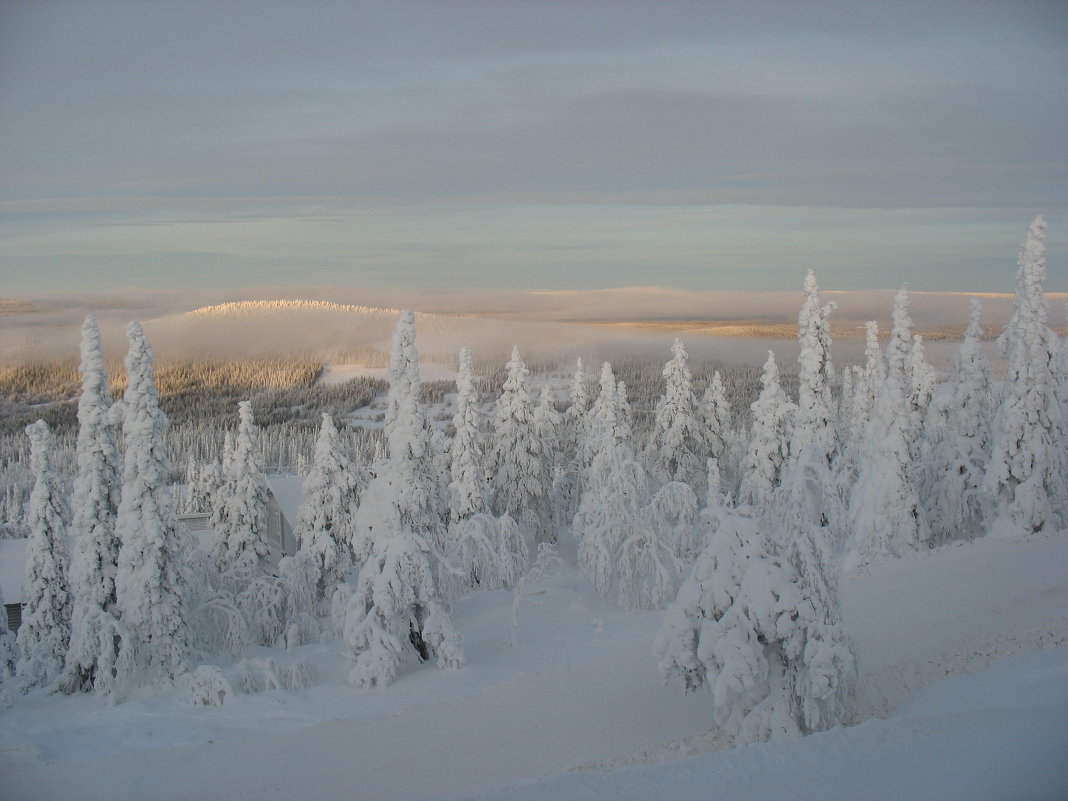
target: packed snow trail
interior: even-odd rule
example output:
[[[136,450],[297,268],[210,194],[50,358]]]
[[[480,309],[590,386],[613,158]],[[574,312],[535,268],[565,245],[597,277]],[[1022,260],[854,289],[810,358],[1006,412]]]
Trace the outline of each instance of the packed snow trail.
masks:
[[[840,728],[794,740],[777,741],[655,765],[628,766],[611,771],[574,771],[478,797],[482,801],[646,801],[657,799],[676,801],[765,801],[784,798],[793,801],[949,801],[1064,800],[1068,777],[1068,647],[1020,655],[1000,661],[978,674],[950,677],[917,693],[891,719],[873,719],[852,728]]]
[[[657,741],[707,728],[706,714],[700,705],[659,684],[648,646],[629,648],[569,670],[522,675],[489,687],[474,697],[453,698],[441,703],[403,707],[388,715],[371,719],[332,720],[275,736],[113,756],[86,762],[57,762],[4,768],[0,773],[3,798],[96,799],[344,799],[376,801],[416,798],[431,794],[467,794],[554,772],[573,764],[619,757]],[[361,692],[345,686],[340,691]]]

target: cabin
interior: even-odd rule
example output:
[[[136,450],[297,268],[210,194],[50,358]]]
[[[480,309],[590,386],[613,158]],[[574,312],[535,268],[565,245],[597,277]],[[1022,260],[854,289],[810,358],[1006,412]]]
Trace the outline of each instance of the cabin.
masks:
[[[25,570],[27,539],[0,539],[0,601],[3,605],[3,611],[8,630],[16,631],[20,625],[22,610],[24,604],[23,589]]]
[[[266,476],[269,490],[267,503],[269,560],[275,566],[281,558],[295,553],[298,548],[294,530],[300,506],[303,502],[303,476],[278,474]],[[0,594],[8,629],[14,631],[19,628],[25,599],[24,592],[27,539],[0,540]],[[199,548],[211,548],[210,516],[205,513],[177,515],[178,521],[197,541]],[[68,551],[73,553],[73,540],[68,537]]]

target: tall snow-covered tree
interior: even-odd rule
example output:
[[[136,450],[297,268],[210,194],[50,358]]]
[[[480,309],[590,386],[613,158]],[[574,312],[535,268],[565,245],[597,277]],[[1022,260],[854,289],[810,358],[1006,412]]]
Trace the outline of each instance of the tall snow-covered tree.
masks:
[[[263,468],[259,439],[259,430],[254,421],[251,401],[241,401],[239,405],[239,425],[222,482],[216,494],[217,500],[212,519],[215,535],[213,556],[220,571],[224,572],[231,569],[262,569],[270,550],[267,541],[267,505],[269,492]]]
[[[662,609],[675,598],[685,573],[685,567],[696,555],[696,537],[697,497],[688,484],[676,480],[662,485],[641,510],[636,524],[625,536],[621,544],[616,573],[620,605],[626,608]]]
[[[928,424],[928,431],[938,430],[938,437],[932,446],[934,451],[932,488],[927,501],[928,515],[934,538],[940,541],[977,535],[984,517],[982,487],[991,447],[991,420],[994,412],[990,364],[981,344],[983,332],[980,324],[981,302],[972,298],[971,318],[964,339],[954,356],[951,394],[931,405],[931,411],[943,424],[936,429]]]
[[[624,542],[640,526],[642,509],[648,497],[648,480],[643,467],[635,457],[630,441],[611,438],[598,451],[589,469],[581,502],[573,524],[573,531],[580,541],[579,562],[599,592],[606,595],[618,588],[621,554]],[[634,605],[625,589],[620,599],[624,605]]]
[[[721,374],[718,370],[713,373],[712,378],[703,395],[699,406],[698,413],[703,435],[706,456],[724,461],[729,447],[732,430],[732,415]]]
[[[560,447],[562,435],[563,417],[556,409],[555,394],[547,382],[542,388],[538,403],[535,407],[532,418],[533,431],[539,454],[539,482],[543,488],[540,526],[541,536],[540,541],[556,543],[557,539],[556,522],[552,507],[553,491],[556,476],[562,467],[562,457]]]
[[[1047,325],[1048,305],[1043,286],[1046,275],[1045,221],[1040,215],[1032,222],[1020,253],[1013,316],[1002,338],[1009,361],[1006,393],[994,417],[991,456],[983,487],[994,504],[998,529],[1030,532],[1049,529],[1064,524],[1068,510],[1068,475],[1066,471],[1066,431],[1058,396],[1057,363],[1060,345],[1059,339]]]
[[[490,485],[487,478],[478,414],[478,400],[472,354],[466,346],[460,352],[457,380],[458,397],[456,414],[453,421],[455,432],[451,445],[451,480],[448,490],[450,540],[457,554],[457,560],[464,576],[463,582],[469,588],[494,589],[514,583],[526,566],[528,557],[526,544],[514,521],[508,516],[497,519],[490,514],[489,497]]]
[[[849,513],[852,525],[844,566],[848,571],[882,555],[904,553],[919,546],[927,537],[926,525],[913,480],[909,441],[911,431],[909,402],[905,394],[908,386],[905,357],[888,359],[888,373],[881,385],[873,413],[864,431],[857,458],[857,480],[851,489]]]
[[[703,481],[702,469],[705,450],[704,437],[698,418],[697,400],[694,394],[687,353],[681,341],[676,338],[672,346],[672,359],[664,366],[665,389],[655,408],[653,427],[646,448],[646,457],[653,475],[660,484],[679,480],[696,489]]]
[[[393,410],[386,425],[387,454],[376,466],[376,475],[365,491],[355,521],[358,554],[362,560],[355,589],[347,602],[343,634],[355,660],[348,681],[365,687],[391,684],[401,663],[409,657],[424,661],[435,655],[442,667],[456,667],[463,663],[461,638],[453,631],[440,581],[450,569],[444,558],[443,526],[428,497],[429,430],[419,402],[420,382],[413,313],[405,311],[398,322],[391,358],[389,403]]]
[[[26,601],[17,638],[19,653],[17,672],[24,686],[47,685],[58,677],[63,667],[70,636],[71,618],[71,600],[68,588],[68,556],[65,542],[66,530],[66,509],[57,487],[52,465],[53,439],[47,424],[40,420],[25,429],[30,441],[31,467],[34,481],[28,516],[30,535],[26,553],[25,592]]]
[[[936,375],[933,366],[927,361],[922,336],[914,333],[912,347],[909,354],[909,366],[910,394],[909,399],[911,407],[916,411],[922,420],[933,396],[936,383]]]
[[[115,576],[120,546],[114,528],[119,496],[119,457],[114,428],[109,419],[111,399],[100,341],[100,333],[94,317],[89,315],[82,326],[81,358],[82,390],[78,406],[79,427],[76,448],[77,472],[73,486],[71,535],[75,538],[74,558],[71,565],[71,590],[78,606],[91,603],[111,611],[115,602]]]
[[[535,536],[538,542],[551,539],[552,525],[549,502],[551,486],[543,472],[543,448],[534,431],[534,404],[529,392],[527,382],[529,372],[521,357],[518,347],[513,347],[511,358],[506,366],[507,376],[497,403],[494,428],[494,450],[493,469],[495,508],[498,513],[510,515]]]
[[[121,542],[116,580],[117,604],[120,620],[131,639],[135,664],[157,677],[170,680],[187,671],[191,639],[187,624],[184,593],[186,580],[181,559],[183,545],[171,504],[168,482],[169,460],[166,453],[165,436],[168,420],[159,407],[154,377],[152,349],[139,323],[131,322],[126,330],[130,348],[126,358],[127,386],[121,408],[125,446],[123,483],[115,528]]]
[[[780,534],[803,530],[810,526],[828,528],[827,536],[837,545],[845,535],[846,515],[836,471],[841,451],[837,438],[838,428],[831,391],[834,375],[831,359],[830,315],[836,306],[833,301],[822,305],[814,274],[809,270],[804,283],[805,301],[799,316],[799,373],[798,409],[795,414],[790,454],[781,473],[781,483],[773,503],[776,519],[781,522],[794,521],[779,527]]]
[[[804,449],[811,447],[830,467],[837,454],[836,425],[831,390],[834,374],[831,358],[830,314],[836,306],[833,301],[822,305],[813,270],[809,270],[804,283],[805,301],[799,316],[799,394],[792,453],[799,456]]]
[[[554,478],[552,494],[557,528],[569,526],[577,510],[581,495],[581,480],[584,469],[580,451],[580,446],[585,434],[586,417],[590,404],[588,380],[581,358],[577,358],[575,374],[569,389],[569,404],[563,415],[559,442],[560,456],[560,469]]]
[[[301,552],[308,554],[315,567],[315,603],[321,607],[328,602],[354,565],[353,524],[362,488],[359,471],[344,451],[337,429],[330,414],[323,414],[310,471],[303,483],[304,501],[300,507],[295,533]]]
[[[876,321],[869,321],[865,325],[866,333],[865,362],[859,379],[854,384],[853,418],[850,424],[850,431],[854,441],[859,440],[872,416],[880,389],[886,374],[886,365],[878,339],[878,325]]]
[[[780,483],[782,470],[789,453],[793,419],[797,408],[781,388],[778,369],[773,352],[769,351],[761,379],[762,389],[756,401],[751,404],[751,431],[747,453],[743,459],[739,501],[762,511],[771,501],[775,490]]]
[[[109,418],[111,399],[100,340],[100,333],[94,317],[90,314],[82,325],[81,358],[82,390],[78,406],[79,428],[76,449],[77,472],[74,483],[72,532],[74,549],[70,567],[70,590],[72,602],[71,637],[60,686],[66,692],[94,690],[102,694],[111,694],[119,665],[124,663],[124,633],[116,618],[116,576],[120,543],[115,530],[119,491],[118,467],[119,457],[113,425]]]
[[[616,592],[622,605],[633,606],[639,603],[641,589],[637,581],[620,584],[622,551],[626,540],[642,526],[642,509],[648,497],[648,480],[644,468],[634,455],[625,402],[625,387],[621,382],[615,386],[610,365],[606,362],[602,372],[602,390],[597,402],[591,407],[587,448],[593,457],[583,481],[584,491],[572,527],[573,532],[580,542],[578,561],[599,592],[606,595]]]
[[[680,680],[687,693],[706,687],[712,692],[714,721],[739,744],[827,729],[840,721],[855,673],[855,661],[833,607],[828,607],[790,559],[775,556],[756,518],[744,507],[733,509],[720,508],[708,543],[666,614],[653,646],[665,680]]]
[[[457,409],[453,421],[455,432],[451,446],[451,480],[448,490],[448,503],[451,523],[489,511],[488,495],[490,491],[480,428],[477,391],[472,352],[465,346],[460,351],[457,378]]]

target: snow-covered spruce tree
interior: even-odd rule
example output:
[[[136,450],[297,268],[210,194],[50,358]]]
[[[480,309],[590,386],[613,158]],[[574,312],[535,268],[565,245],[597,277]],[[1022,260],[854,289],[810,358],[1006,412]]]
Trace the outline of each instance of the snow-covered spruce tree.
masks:
[[[303,484],[304,501],[300,508],[295,533],[301,552],[309,556],[316,568],[314,602],[321,608],[330,601],[334,592],[354,566],[355,558],[352,543],[354,518],[358,507],[362,488],[357,469],[345,453],[332,417],[324,413],[310,470]]]
[[[822,305],[813,271],[809,270],[804,283],[806,298],[799,316],[799,394],[792,452],[797,457],[807,448],[812,447],[817,455],[830,467],[837,455],[835,408],[831,394],[834,373],[831,358],[830,315],[836,305],[833,301]]]
[[[714,720],[739,744],[826,729],[839,723],[855,672],[855,663],[833,606],[826,607],[813,582],[807,580],[791,560],[775,556],[761,530],[760,523],[747,507],[718,509],[710,540],[668,610],[653,646],[665,681],[680,680],[688,693],[706,687],[712,692]]]
[[[584,492],[572,526],[573,532],[580,541],[579,563],[601,594],[608,595],[615,590],[622,605],[631,606],[639,604],[640,583],[634,579],[620,585],[622,550],[625,541],[641,527],[642,508],[648,496],[648,481],[644,468],[634,455],[625,405],[625,388],[621,383],[613,388],[611,367],[606,363],[602,376],[602,394],[592,408],[589,435],[601,438],[588,446],[593,458],[583,482]],[[636,545],[631,551],[634,556],[639,549]]]
[[[365,491],[355,521],[359,557],[363,558],[355,588],[347,603],[343,633],[355,659],[348,681],[366,687],[391,684],[402,662],[409,657],[424,661],[434,655],[442,667],[457,667],[464,661],[459,636],[454,632],[441,589],[440,577],[448,568],[448,563],[434,564],[444,558],[444,550],[432,544],[442,526],[430,504],[427,477],[429,431],[418,398],[420,385],[413,313],[403,312],[398,322],[391,359],[389,404],[392,410],[386,428],[387,454],[376,466],[376,475]]]
[[[17,638],[19,654],[17,670],[21,683],[26,687],[47,685],[57,678],[62,670],[70,636],[71,604],[67,581],[68,559],[65,541],[66,531],[66,509],[57,487],[52,465],[53,437],[45,421],[39,420],[25,429],[30,441],[31,468],[34,480],[28,516],[30,536],[26,552],[25,593],[26,601]]]
[[[705,458],[710,457],[724,461],[729,446],[732,429],[732,416],[721,374],[718,370],[713,373],[712,378],[703,395],[699,405],[698,414],[703,436]]]
[[[698,421],[697,408],[687,354],[682,342],[676,338],[672,346],[672,359],[666,363],[662,373],[665,380],[665,389],[656,406],[653,427],[646,445],[646,459],[653,477],[660,483],[681,481],[696,489],[703,483],[702,469],[705,446],[705,438]]]
[[[459,353],[459,364],[456,382],[457,390],[457,410],[453,420],[455,432],[451,445],[451,479],[448,489],[448,503],[451,523],[488,512],[489,487],[482,444],[478,407],[478,397],[472,352],[465,346]]]
[[[617,386],[610,362],[603,362],[599,381],[599,393],[587,410],[582,428],[582,436],[578,445],[578,454],[582,472],[580,485],[585,489],[585,479],[594,457],[609,439],[618,434],[617,430],[621,425],[618,419]]]
[[[215,461],[199,465],[196,471],[194,483],[191,487],[189,502],[193,512],[207,513],[213,515],[220,488],[223,482],[223,474],[221,462]]]
[[[126,358],[127,386],[121,408],[125,446],[123,483],[115,528],[121,543],[116,580],[117,604],[122,624],[131,639],[134,663],[157,678],[173,680],[188,669],[188,656],[191,640],[185,617],[184,573],[181,555],[183,546],[171,505],[167,479],[169,464],[164,444],[168,420],[158,405],[158,394],[154,382],[152,349],[139,323],[131,322],[126,330],[130,348]]]
[[[845,537],[847,526],[845,509],[835,471],[840,453],[837,437],[838,428],[831,391],[834,375],[830,352],[831,342],[829,317],[836,303],[821,304],[818,287],[811,269],[806,276],[804,287],[806,298],[799,316],[799,392],[789,456],[780,474],[781,484],[772,505],[775,519],[779,522],[778,533],[785,534],[806,526],[830,528],[826,534],[835,545]],[[805,516],[800,522],[788,522],[799,515]],[[804,487],[803,495],[798,495],[797,487]]]
[[[545,541],[556,543],[558,537],[552,503],[556,475],[562,468],[562,456],[560,449],[562,435],[563,417],[556,407],[555,393],[547,382],[542,388],[538,403],[535,407],[532,420],[534,434],[540,453],[540,478],[544,491],[545,506],[543,508],[544,519],[541,526],[546,533]]]
[[[618,575],[619,602],[626,608],[662,609],[675,597],[685,572],[685,566],[695,558],[698,544],[695,524],[698,502],[695,494],[688,484],[678,481],[672,481],[660,487],[647,504],[641,509],[637,524],[624,539],[620,548]]]
[[[982,488],[993,501],[997,530],[1031,532],[1056,528],[1068,521],[1068,467],[1066,463],[1066,430],[1058,395],[1058,379],[1056,368],[1060,345],[1059,339],[1047,325],[1048,307],[1042,284],[1046,277],[1044,220],[1040,215],[1032,222],[1020,254],[1013,316],[1003,338],[1009,363],[1006,392],[996,412],[993,424],[991,456]]]
[[[584,437],[586,416],[590,403],[588,381],[581,358],[578,357],[574,377],[569,389],[569,404],[563,415],[559,438],[560,468],[554,477],[552,495],[557,530],[570,524],[578,507],[581,496],[581,478],[585,467],[580,457],[580,444]]]
[[[852,525],[843,566],[848,571],[888,553],[899,555],[916,548],[927,539],[927,530],[912,476],[912,463],[909,451],[910,409],[906,395],[908,384],[905,358],[888,359],[888,373],[882,383],[872,415],[863,433],[857,456],[857,480],[851,489],[849,514]]]
[[[489,508],[489,489],[481,440],[478,410],[478,399],[471,351],[465,347],[460,351],[457,381],[457,411],[453,421],[456,433],[451,442],[451,481],[448,488],[449,522],[449,536],[457,554],[457,563],[463,572],[465,589],[481,588],[494,589],[513,584],[526,568],[528,558],[526,544],[511,517],[493,518]]]
[[[511,357],[506,366],[507,376],[497,403],[494,426],[493,463],[494,507],[498,514],[509,514],[539,542],[552,540],[553,529],[550,505],[551,478],[544,474],[543,444],[537,438],[534,428],[534,404],[527,387],[529,372],[520,355],[518,347],[513,347]]]
[[[866,332],[865,363],[858,379],[854,384],[853,416],[849,428],[852,441],[857,442],[862,436],[873,413],[878,395],[886,374],[886,365],[878,339],[878,325],[876,321],[869,321],[865,324]]]
[[[939,541],[978,535],[984,516],[983,482],[991,448],[991,421],[994,409],[990,366],[981,344],[983,332],[980,324],[981,302],[972,298],[971,318],[962,343],[954,356],[951,394],[931,405],[930,415],[943,422],[940,426],[927,425],[928,434],[934,434],[931,489],[926,502],[933,540]]]
[[[102,695],[110,695],[118,689],[116,680],[126,663],[125,632],[117,621],[115,581],[120,545],[115,529],[119,485],[118,472],[119,457],[113,425],[109,419],[111,400],[96,319],[89,315],[82,326],[81,358],[82,388],[78,409],[79,427],[76,449],[77,473],[74,481],[72,534],[74,539],[74,550],[70,567],[70,589],[72,604],[71,637],[59,686],[67,693],[93,690]]]
[[[761,379],[762,389],[756,401],[751,404],[751,431],[748,450],[743,460],[739,500],[742,504],[748,504],[762,511],[771,501],[773,494],[781,479],[781,472],[789,453],[793,419],[797,408],[781,388],[778,369],[773,352],[769,351]]]
[[[916,410],[922,420],[933,396],[936,383],[936,375],[933,366],[927,361],[922,336],[914,333],[912,347],[909,354],[910,404],[912,408]]]
[[[838,441],[842,444],[841,448],[844,452],[851,437],[851,427],[854,417],[853,406],[856,399],[854,387],[854,381],[861,369],[853,365],[842,370],[837,416],[838,422]]]
[[[251,401],[241,401],[239,405],[239,425],[222,482],[216,494],[217,500],[213,520],[215,537],[212,554],[220,571],[237,570],[260,570],[264,566],[269,550],[267,539],[267,512],[268,488],[260,454],[259,430],[254,421]]]

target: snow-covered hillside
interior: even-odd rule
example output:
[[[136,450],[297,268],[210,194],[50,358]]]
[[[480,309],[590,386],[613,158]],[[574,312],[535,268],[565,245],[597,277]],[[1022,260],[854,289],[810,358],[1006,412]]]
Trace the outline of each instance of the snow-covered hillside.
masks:
[[[315,686],[299,691],[271,691],[235,696],[221,708],[189,708],[175,691],[141,690],[121,706],[103,707],[91,696],[67,697],[36,691],[0,714],[0,797],[16,799],[376,799],[483,797],[516,799],[855,798],[1061,798],[1068,781],[1068,597],[1068,531],[1010,542],[987,539],[878,563],[843,584],[845,624],[857,643],[863,683],[852,717],[871,720],[807,737],[718,753],[707,694],[686,695],[661,683],[649,645],[663,615],[606,606],[577,568],[573,551],[549,578],[526,586],[511,647],[511,597],[507,591],[485,592],[461,600],[452,618],[464,639],[469,664],[458,671],[410,670],[385,689],[361,690],[346,684],[348,664],[337,642],[255,652],[254,661],[274,657],[283,669],[302,656],[314,662],[318,675]]]

